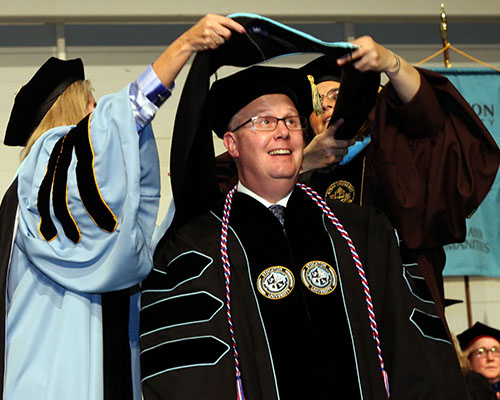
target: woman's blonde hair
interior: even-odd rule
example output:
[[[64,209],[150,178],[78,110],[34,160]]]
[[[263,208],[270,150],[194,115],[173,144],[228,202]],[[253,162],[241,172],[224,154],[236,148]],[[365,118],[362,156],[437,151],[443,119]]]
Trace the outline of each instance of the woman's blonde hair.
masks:
[[[91,92],[91,83],[87,80],[79,80],[71,84],[57,99],[46,114],[40,123],[35,129],[28,140],[26,145],[21,152],[22,161],[29,153],[32,147],[41,135],[50,129],[60,126],[75,125],[88,114],[87,107]]]
[[[469,357],[472,351],[472,346],[468,346],[465,350],[462,350],[458,340],[455,334],[453,332],[451,335],[452,339],[457,355],[462,372],[465,373],[471,370],[471,367]]]

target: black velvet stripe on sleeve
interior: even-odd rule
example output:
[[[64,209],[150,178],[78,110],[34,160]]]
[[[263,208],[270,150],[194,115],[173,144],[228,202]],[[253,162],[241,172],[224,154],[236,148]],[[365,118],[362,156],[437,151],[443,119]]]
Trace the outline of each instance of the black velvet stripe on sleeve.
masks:
[[[59,139],[54,147],[50,156],[46,172],[39,189],[37,201],[37,205],[41,220],[40,223],[40,232],[45,240],[49,241],[53,239],[57,236],[57,231],[52,221],[50,214],[50,194],[54,178],[54,174],[60,153],[64,139],[64,138]]]
[[[212,336],[201,336],[191,338],[183,339],[167,342],[149,349],[145,349],[141,354],[141,370],[145,380],[159,374],[168,372],[175,369],[199,366],[206,366],[215,365],[229,350],[231,346]]]
[[[141,318],[144,322],[141,325],[141,334],[145,335],[163,329],[167,329],[176,326],[209,321],[224,305],[223,301],[206,292],[200,292],[198,293],[193,293],[161,300],[146,307],[141,310]]]
[[[62,146],[58,160],[53,182],[53,193],[52,191],[54,209],[54,213],[56,217],[60,222],[67,237],[75,243],[79,242],[81,237],[79,229],[70,212],[67,200],[67,187],[68,169],[71,162],[73,149],[74,145],[73,140],[74,136],[71,133],[62,138],[63,139]]]
[[[90,216],[99,227],[108,232],[112,232],[116,228],[117,222],[116,218],[105,202],[102,198],[96,180],[94,170],[94,155],[90,139],[89,130],[90,114],[76,126],[71,133],[75,136],[75,150],[77,158],[76,174],[79,192],[83,203]]]

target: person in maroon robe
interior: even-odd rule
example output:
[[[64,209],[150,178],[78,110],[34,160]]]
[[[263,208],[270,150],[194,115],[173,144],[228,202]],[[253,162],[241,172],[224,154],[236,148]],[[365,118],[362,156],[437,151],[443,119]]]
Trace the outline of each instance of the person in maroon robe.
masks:
[[[337,99],[325,96],[341,84],[333,78],[352,57],[343,57],[336,62],[323,57],[303,67],[304,73],[314,75],[315,83],[322,100],[322,112],[318,115],[313,112],[309,118],[313,139],[306,148],[300,181],[310,185],[323,196],[364,205],[373,205],[385,212],[395,227],[400,238],[403,259],[407,264],[416,263],[425,278],[438,313],[444,320],[444,294],[442,273],[445,263],[444,245],[464,241],[466,232],[466,218],[474,212],[488,192],[495,178],[500,159],[498,147],[487,129],[458,91],[443,75],[415,67],[366,36],[353,41],[361,47],[352,54],[353,66],[361,71],[373,70],[384,72],[390,80],[377,97],[374,107],[356,138],[365,144],[356,147],[361,150],[346,163],[342,163],[351,140],[338,140],[335,136],[343,120],[328,127]]]

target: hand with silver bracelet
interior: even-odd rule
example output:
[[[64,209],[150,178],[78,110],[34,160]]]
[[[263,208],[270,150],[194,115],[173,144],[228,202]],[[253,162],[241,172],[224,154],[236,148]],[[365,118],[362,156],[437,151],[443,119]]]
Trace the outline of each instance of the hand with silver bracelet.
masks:
[[[351,42],[356,44],[360,47],[350,54],[337,59],[337,63],[341,66],[351,61],[354,67],[362,72],[369,71],[377,71],[384,72],[389,78],[398,95],[403,103],[407,103],[411,100],[418,90],[420,86],[420,75],[417,70],[401,57],[373,40],[370,36],[362,36]]]

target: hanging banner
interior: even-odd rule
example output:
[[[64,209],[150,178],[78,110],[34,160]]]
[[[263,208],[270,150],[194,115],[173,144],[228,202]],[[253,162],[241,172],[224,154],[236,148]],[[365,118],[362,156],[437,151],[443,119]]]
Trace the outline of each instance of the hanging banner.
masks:
[[[445,246],[446,256],[446,266],[443,275],[450,276],[477,275],[491,277],[500,277],[500,174],[498,174],[491,190],[473,215],[466,221],[467,229],[466,242]],[[433,68],[433,70],[447,76],[471,106],[495,139],[496,143],[500,146],[500,74],[492,69],[480,68]]]

